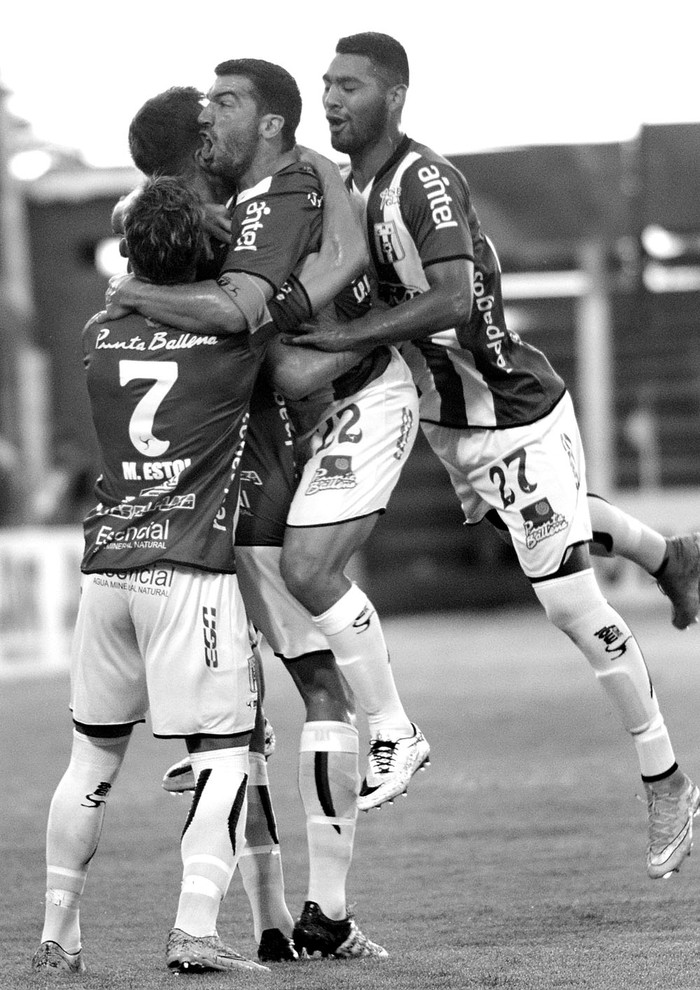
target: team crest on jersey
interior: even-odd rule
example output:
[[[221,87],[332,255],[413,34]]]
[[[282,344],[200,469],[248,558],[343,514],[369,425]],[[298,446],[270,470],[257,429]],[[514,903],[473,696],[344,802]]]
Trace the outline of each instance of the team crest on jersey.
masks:
[[[396,225],[393,221],[382,221],[374,225],[374,234],[376,253],[383,264],[393,264],[404,259],[406,254],[399,237]]]
[[[348,489],[357,487],[357,479],[352,467],[352,459],[343,455],[329,455],[322,457],[320,465],[305,492],[306,496],[327,490]]]
[[[534,549],[539,543],[566,528],[568,520],[560,513],[554,511],[548,499],[544,497],[520,510],[524,523],[526,548]]]
[[[381,191],[380,198],[381,209],[388,207],[399,205],[400,201],[401,187],[389,187]]]

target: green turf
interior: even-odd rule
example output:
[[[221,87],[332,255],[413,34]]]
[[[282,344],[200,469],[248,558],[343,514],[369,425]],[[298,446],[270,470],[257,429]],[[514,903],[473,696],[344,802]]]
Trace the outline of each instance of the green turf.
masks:
[[[589,988],[593,990],[689,990],[700,987],[700,863],[693,856],[671,881],[649,881],[644,870],[645,812],[634,752],[586,665],[562,634],[549,627],[538,612],[484,614],[425,617],[386,621],[385,629],[404,702],[431,741],[433,765],[393,807],[361,816],[348,895],[362,929],[391,952],[387,963],[309,961],[274,968],[270,975],[171,976],[163,967],[164,940],[175,913],[180,873],[178,840],[189,802],[163,794],[158,783],[163,770],[182,753],[178,743],[153,741],[147,728],[139,727],[109,807],[103,838],[91,870],[83,908],[84,953],[90,974],[76,979],[33,977],[27,964],[40,936],[43,907],[44,829],[50,795],[65,766],[70,745],[66,678],[0,683],[2,828],[0,989],[79,984],[87,989],[148,990],[189,981],[196,988],[269,986],[274,988],[424,990],[432,988]],[[700,626],[681,634],[672,629],[662,601],[658,613],[630,618],[642,644],[682,766],[699,779]],[[269,766],[281,834],[290,909],[297,914],[305,895],[305,850],[302,814],[296,788],[296,752],[303,710],[283,670],[267,664],[268,710],[279,746]],[[221,914],[220,933],[241,951],[254,955],[250,916],[240,883],[235,878]]]

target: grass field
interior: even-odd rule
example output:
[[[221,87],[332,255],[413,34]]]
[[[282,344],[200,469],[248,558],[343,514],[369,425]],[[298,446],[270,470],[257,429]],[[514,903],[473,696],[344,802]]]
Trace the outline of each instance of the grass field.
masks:
[[[405,801],[361,817],[349,892],[360,927],[391,952],[386,963],[309,961],[273,967],[272,974],[174,977],[163,967],[164,940],[175,913],[180,871],[178,840],[189,802],[164,795],[158,784],[163,770],[181,754],[180,744],[153,740],[147,727],[139,727],[110,805],[100,849],[92,866],[83,908],[84,955],[90,972],[82,979],[34,977],[27,968],[40,935],[43,912],[44,830],[50,795],[66,764],[70,743],[66,678],[20,681],[1,684],[2,794],[2,881],[0,989],[76,984],[83,987],[149,990],[189,979],[197,988],[269,986],[275,990],[482,988],[590,988],[594,990],[691,990],[700,986],[700,854],[690,858],[679,875],[667,881],[648,881],[644,865],[646,812],[633,749],[586,664],[562,634],[549,627],[538,611],[430,616],[386,620],[385,629],[404,702],[431,741],[433,766],[415,780]],[[682,767],[700,779],[700,626],[681,634],[672,629],[663,601],[656,612],[628,617],[643,646]],[[269,767],[282,838],[288,899],[293,915],[299,912],[305,895],[305,846],[301,808],[296,789],[296,751],[303,710],[283,670],[269,662],[267,709],[279,741]],[[255,954],[249,911],[240,884],[235,878],[221,914],[220,932],[244,953]]]

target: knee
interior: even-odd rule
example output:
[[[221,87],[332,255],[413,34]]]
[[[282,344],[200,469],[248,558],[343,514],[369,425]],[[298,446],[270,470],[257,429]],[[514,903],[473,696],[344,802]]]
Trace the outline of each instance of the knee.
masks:
[[[592,570],[586,570],[533,585],[535,592],[548,618],[555,626],[568,635],[572,636],[580,621],[607,604],[600,590]]]
[[[289,591],[296,597],[299,593],[303,593],[313,589],[317,578],[317,565],[321,566],[306,549],[300,548],[283,548],[280,560],[280,569],[281,575]]]

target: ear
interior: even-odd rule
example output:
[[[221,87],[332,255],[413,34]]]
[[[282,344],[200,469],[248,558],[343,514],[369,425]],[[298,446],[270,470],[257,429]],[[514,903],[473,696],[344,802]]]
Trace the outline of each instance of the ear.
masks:
[[[402,112],[405,102],[407,90],[407,86],[404,84],[398,84],[387,91],[387,108],[393,112]]]
[[[259,125],[259,133],[265,139],[270,140],[278,136],[281,132],[285,122],[285,117],[275,114],[266,114],[261,119]]]

